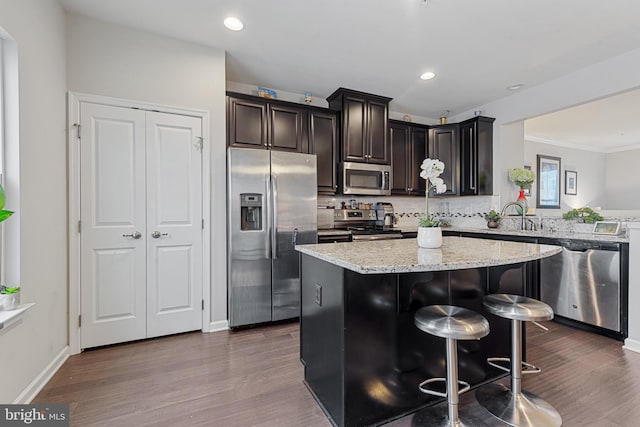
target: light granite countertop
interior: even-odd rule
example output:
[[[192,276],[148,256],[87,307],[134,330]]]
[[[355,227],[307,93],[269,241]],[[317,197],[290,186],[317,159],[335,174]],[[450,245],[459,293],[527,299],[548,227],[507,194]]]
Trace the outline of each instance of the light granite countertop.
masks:
[[[590,233],[581,233],[565,231],[548,231],[514,230],[481,228],[465,227],[454,227],[443,228],[443,231],[479,233],[490,235],[507,235],[540,238],[548,238],[578,240],[619,243],[628,243],[629,239],[625,234],[615,235],[602,235]],[[417,227],[397,227],[403,232],[417,232]]]
[[[418,248],[417,239],[404,239],[304,245],[295,246],[297,251],[361,274],[420,272],[464,269],[511,264],[534,260],[560,253],[562,247],[526,243],[456,237],[443,237],[443,246],[438,249],[428,249]]]

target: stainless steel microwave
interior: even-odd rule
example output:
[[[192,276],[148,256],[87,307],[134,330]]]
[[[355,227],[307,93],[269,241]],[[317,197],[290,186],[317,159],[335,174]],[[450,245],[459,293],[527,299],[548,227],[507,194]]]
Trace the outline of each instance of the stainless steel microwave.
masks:
[[[342,184],[343,194],[348,195],[391,195],[391,167],[388,165],[368,164],[364,163],[344,162],[342,165]]]

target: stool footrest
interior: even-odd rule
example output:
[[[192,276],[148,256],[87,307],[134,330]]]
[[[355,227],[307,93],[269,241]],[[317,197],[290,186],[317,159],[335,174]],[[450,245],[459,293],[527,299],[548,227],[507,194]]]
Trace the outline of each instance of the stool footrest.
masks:
[[[496,368],[500,369],[506,372],[511,372],[511,358],[492,357],[487,359],[487,363],[492,366]],[[541,369],[529,363],[522,361],[521,364],[522,364],[521,373],[524,374],[530,374],[537,373],[541,372]],[[505,363],[503,365],[499,363]]]
[[[441,382],[445,383],[445,389],[446,387],[446,382],[447,382],[446,378],[436,378],[431,378],[426,380],[419,384],[419,390],[423,393],[440,397],[447,397],[447,392],[443,393],[424,387],[432,383]],[[458,394],[462,394],[470,389],[470,384],[467,382],[458,380],[459,386],[463,386],[459,389]]]

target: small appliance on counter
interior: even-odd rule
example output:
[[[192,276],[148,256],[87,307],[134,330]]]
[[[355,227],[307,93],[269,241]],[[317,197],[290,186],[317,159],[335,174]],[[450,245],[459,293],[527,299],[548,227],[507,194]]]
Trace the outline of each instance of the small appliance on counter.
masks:
[[[395,221],[395,216],[394,209],[392,204],[387,202],[378,202],[374,204],[374,209],[376,213],[376,226],[379,226],[386,230],[394,227]]]
[[[393,229],[393,225],[395,216],[392,203],[379,203],[374,204],[372,209],[335,209],[334,214],[334,225],[336,229],[345,229],[351,231],[353,241],[372,240],[401,239],[402,235],[401,231]]]

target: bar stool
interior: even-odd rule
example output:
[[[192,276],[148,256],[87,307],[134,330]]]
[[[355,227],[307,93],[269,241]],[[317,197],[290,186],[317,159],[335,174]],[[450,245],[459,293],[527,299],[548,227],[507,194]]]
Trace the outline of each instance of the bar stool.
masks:
[[[523,296],[503,294],[492,294],[483,298],[483,305],[490,313],[503,318],[511,319],[511,359],[505,358],[487,358],[488,364],[511,373],[511,389],[499,384],[489,384],[477,389],[476,396],[478,402],[497,418],[510,425],[520,427],[527,426],[533,427],[562,426],[562,417],[550,404],[533,394],[521,389],[522,374],[536,373],[541,372],[539,368],[522,361],[522,321],[539,321],[552,319],[554,315],[551,307],[540,301]],[[500,361],[510,363],[510,367],[500,365]]]
[[[486,426],[481,420],[468,416],[459,417],[458,409],[459,403],[459,395],[471,389],[469,383],[458,380],[457,340],[470,340],[479,339],[489,334],[489,323],[484,317],[477,313],[464,308],[446,305],[433,305],[420,308],[415,314],[414,321],[417,328],[426,333],[446,339],[446,378],[433,378],[425,380],[418,387],[424,393],[447,398],[447,406],[439,404],[420,412],[420,417],[424,424],[430,426]],[[434,382],[446,382],[446,394],[425,387]],[[463,389],[458,389],[461,384]]]

